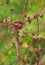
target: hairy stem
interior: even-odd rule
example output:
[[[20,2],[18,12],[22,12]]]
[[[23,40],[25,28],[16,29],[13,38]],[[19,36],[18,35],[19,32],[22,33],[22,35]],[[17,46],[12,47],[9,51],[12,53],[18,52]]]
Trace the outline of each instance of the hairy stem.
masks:
[[[19,49],[19,43],[18,32],[19,34],[18,29],[16,29],[16,45],[17,55],[17,59],[18,61],[18,56],[20,56]],[[21,65],[21,61],[19,59],[19,65]]]
[[[39,36],[39,26],[38,17],[36,22],[37,26],[37,36]],[[36,0],[36,13],[38,13],[38,0]],[[37,65],[39,65],[39,55],[38,55],[37,59],[36,63],[37,61]],[[38,37],[36,43],[37,41],[37,46],[39,49],[39,42]]]

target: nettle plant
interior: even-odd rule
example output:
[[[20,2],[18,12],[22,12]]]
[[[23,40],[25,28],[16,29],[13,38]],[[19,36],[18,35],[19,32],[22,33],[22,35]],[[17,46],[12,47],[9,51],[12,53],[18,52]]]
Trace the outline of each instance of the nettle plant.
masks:
[[[6,19],[1,19],[2,23],[1,21],[1,24],[4,30],[5,28],[6,32],[6,34],[8,30],[11,29],[11,36],[12,34],[15,40],[13,40],[13,42],[11,43],[13,43],[12,47],[17,50],[15,51],[16,53],[16,60],[15,61],[17,62],[16,65],[38,65],[42,64],[41,60],[42,62],[41,58],[43,57],[45,48],[44,49],[45,46],[43,44],[44,42],[43,41],[45,40],[45,36],[38,35],[40,34],[40,26],[39,19],[43,19],[45,14],[44,15],[45,11],[44,9],[43,11],[39,13],[38,10],[38,0],[35,0],[36,2],[35,1],[36,5],[36,9],[35,7],[36,11],[34,14],[33,16],[32,14],[32,18],[30,14],[27,13],[30,12],[30,11],[32,7],[31,8],[31,4],[30,0],[22,0],[24,1],[19,0],[20,3],[17,4],[21,5],[19,4],[22,3],[23,3],[23,6],[21,10],[23,11],[19,11],[17,8],[17,12],[16,10],[16,8],[15,10],[12,6],[11,8],[10,6],[10,0],[5,0],[4,4],[5,3],[8,7],[9,9],[9,13],[10,15],[9,14],[10,17]],[[21,16],[21,19],[17,20],[13,20],[12,17],[13,19],[12,12],[16,13]],[[36,23],[33,25],[37,25],[35,27],[35,31],[34,32],[30,32],[31,26],[34,21]],[[6,38],[8,38],[6,36],[10,37],[8,35],[4,34],[3,33],[3,37]],[[16,4],[15,3],[13,3],[17,1],[12,2],[14,1],[11,2],[12,4]],[[15,19],[17,17],[15,14]],[[11,64],[9,61],[9,65]],[[12,38],[7,39],[9,40]],[[22,7],[19,8],[20,9]],[[32,27],[33,29],[33,26]]]

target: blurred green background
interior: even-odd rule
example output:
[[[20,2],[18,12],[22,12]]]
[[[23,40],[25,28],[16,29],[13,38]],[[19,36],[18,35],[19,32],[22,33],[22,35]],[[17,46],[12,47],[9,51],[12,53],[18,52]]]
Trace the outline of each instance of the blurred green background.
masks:
[[[8,28],[8,30],[5,30],[2,25],[2,21],[5,19],[10,19],[8,18],[12,17],[12,21],[21,20],[22,20],[23,16],[24,7],[25,3],[25,0],[9,0],[9,3],[7,3],[7,0],[0,0],[0,65],[18,65],[17,61],[16,60],[17,52],[15,46],[15,42],[16,44],[15,40],[15,36],[12,32],[12,28],[11,24]],[[20,52],[21,54],[21,56],[24,60],[28,51],[27,47],[29,46],[27,45],[30,45],[30,49],[28,59],[27,57],[28,62],[33,61],[34,61],[35,55],[33,48],[35,45],[36,47],[36,42],[33,38],[28,35],[28,34],[35,33],[36,34],[35,30],[36,32],[36,21],[34,20],[32,20],[31,24],[25,25],[23,27],[20,31],[19,34],[19,38],[22,43],[22,47],[23,46]],[[26,8],[27,16],[30,16],[32,18],[36,11],[36,0],[29,0],[26,5]],[[45,15],[44,13],[43,18],[39,18],[40,29],[39,34],[41,36],[45,36]],[[39,13],[43,11],[45,8],[45,0],[38,0],[38,11]],[[40,39],[40,43],[39,41],[41,47],[44,48],[45,48],[45,39]],[[26,31],[27,33],[24,38],[22,38],[23,34],[23,31]],[[31,46],[30,44],[32,40],[33,44]],[[45,51],[41,52],[44,54],[45,54]],[[10,11],[10,9],[13,9],[13,11]],[[30,4],[30,8],[29,10],[29,6]],[[26,22],[26,18],[24,21]],[[26,30],[27,29],[29,30]]]

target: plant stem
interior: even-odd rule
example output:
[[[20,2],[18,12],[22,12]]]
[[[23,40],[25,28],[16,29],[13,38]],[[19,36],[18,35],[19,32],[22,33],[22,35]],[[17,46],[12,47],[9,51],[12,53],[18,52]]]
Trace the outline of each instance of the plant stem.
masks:
[[[18,50],[18,40],[19,42],[18,35],[18,30],[16,30],[16,44],[17,56],[19,55]]]
[[[39,25],[38,18],[36,22],[37,22],[37,36],[39,36]]]
[[[24,8],[23,15],[23,19],[21,20],[24,20],[26,13],[26,5],[28,1],[29,0],[25,0]]]
[[[19,34],[18,29],[16,29],[16,44],[17,56],[17,60],[19,55],[20,57],[19,48],[19,43],[18,32]],[[19,58],[19,65],[21,65],[21,62]]]
[[[17,59],[19,59],[18,63],[19,61],[19,65],[22,65],[22,62],[26,65],[25,63],[27,62],[21,58],[19,50],[20,50],[19,45],[20,44],[18,34],[19,32],[17,28],[16,31],[16,45],[17,55]]]
[[[37,36],[39,36],[39,26],[38,17],[36,22],[37,26]],[[36,0],[36,13],[38,13],[38,0]],[[36,43],[37,41],[37,46],[39,49],[39,40],[38,37]],[[37,61],[37,65],[39,65],[39,56],[38,54]]]

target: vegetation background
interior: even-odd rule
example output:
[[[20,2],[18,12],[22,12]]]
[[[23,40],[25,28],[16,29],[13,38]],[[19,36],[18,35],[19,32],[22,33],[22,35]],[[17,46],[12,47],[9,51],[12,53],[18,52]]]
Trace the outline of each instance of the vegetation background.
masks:
[[[6,19],[8,19],[9,22],[10,20],[13,21],[22,20],[23,18],[23,14],[25,2],[25,0],[0,0],[0,65],[20,65],[24,65],[24,62],[21,62],[21,64],[18,63],[20,62],[17,62],[16,58],[17,60],[17,53],[15,45],[16,44],[15,37],[15,36],[12,32],[12,25],[9,25],[8,29],[7,30],[3,27],[2,23],[3,25],[3,20]],[[32,65],[34,64],[36,63],[35,60],[36,55],[34,51],[34,48],[37,47],[37,46],[42,48],[41,54],[40,55],[40,59],[39,57],[40,61],[41,63],[42,61],[43,60],[44,60],[45,63],[45,59],[43,59],[42,58],[44,57],[45,53],[45,38],[40,38],[39,37],[39,42],[38,43],[40,44],[37,44],[36,40],[38,39],[34,38],[32,38],[32,37],[28,35],[30,34],[37,34],[36,30],[37,30],[36,20],[34,18],[30,24],[28,24],[26,23],[27,17],[26,19],[25,17],[24,22],[27,24],[24,24],[22,29],[20,30],[19,34],[19,38],[22,43],[22,46],[20,48],[20,52],[22,59],[27,60],[28,64],[27,62],[27,65],[31,65],[30,63],[32,63]],[[42,11],[45,10],[45,0],[38,0],[38,7],[36,8],[36,0],[28,0],[28,2],[26,4],[26,13],[28,18],[29,15],[32,19],[33,17],[33,16],[36,12],[37,8],[38,8],[38,13],[44,12]],[[40,27],[39,33],[39,36],[43,36],[44,37],[45,35],[45,12],[43,15],[43,18],[38,17],[40,18],[38,19]],[[24,32],[24,31],[28,33],[26,35]],[[29,52],[29,54],[27,57],[27,53]],[[24,39],[23,37],[24,35]]]

